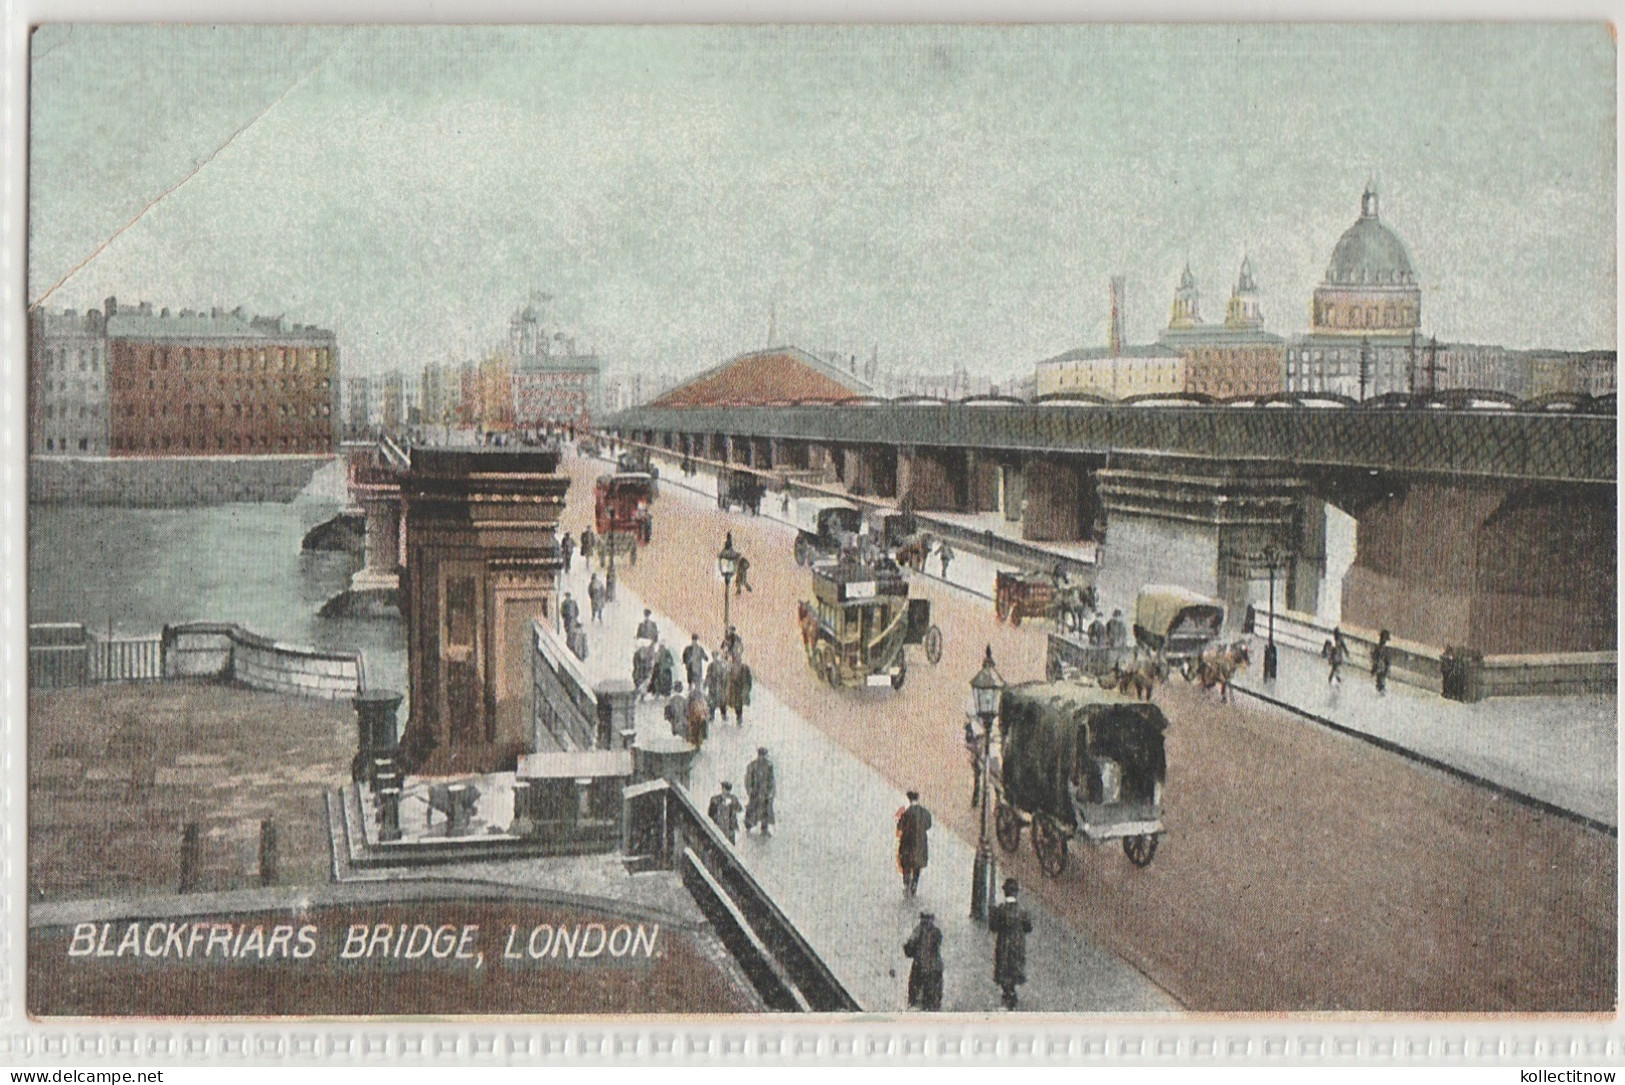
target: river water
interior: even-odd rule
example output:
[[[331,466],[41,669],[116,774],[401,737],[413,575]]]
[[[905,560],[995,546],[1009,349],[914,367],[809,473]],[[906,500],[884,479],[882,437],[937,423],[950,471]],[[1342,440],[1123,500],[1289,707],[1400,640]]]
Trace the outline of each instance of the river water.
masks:
[[[301,543],[305,531],[339,512],[342,503],[321,487],[313,487],[289,504],[263,503],[172,509],[34,505],[29,507],[28,597],[30,622],[82,622],[104,636],[109,628],[121,635],[157,633],[165,624],[201,620],[230,622],[285,643],[365,652],[368,685],[406,691],[405,632],[399,619],[323,619],[317,615],[325,600],[345,589],[361,558],[340,552],[302,552]]]

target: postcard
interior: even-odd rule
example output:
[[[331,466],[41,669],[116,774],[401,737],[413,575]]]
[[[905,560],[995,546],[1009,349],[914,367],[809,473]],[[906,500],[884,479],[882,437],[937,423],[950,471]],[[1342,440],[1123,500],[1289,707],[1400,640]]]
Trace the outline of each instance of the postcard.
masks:
[[[1441,1058],[1442,1042],[1529,1022],[1545,1053],[1581,1062],[1618,1011],[1616,43],[1607,24],[324,26],[42,22],[28,37],[26,315],[12,381],[26,412],[26,501],[6,529],[26,554],[27,716],[9,729],[27,792],[15,795],[18,1036],[75,1028],[382,1022],[534,1028],[587,1020],[627,1029],[850,1027],[1016,1035],[1159,1037],[1262,1057],[1261,1036],[1375,1024],[1391,1058]]]

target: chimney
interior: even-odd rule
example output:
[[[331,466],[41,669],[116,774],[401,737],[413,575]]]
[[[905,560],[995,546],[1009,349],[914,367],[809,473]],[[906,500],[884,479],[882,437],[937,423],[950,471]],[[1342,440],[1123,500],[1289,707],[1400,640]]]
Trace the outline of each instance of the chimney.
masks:
[[[151,316],[154,310],[152,302],[147,301],[140,301],[138,307],[138,311],[139,315],[147,316]]]
[[[217,320],[221,317],[222,311],[218,306],[211,307],[210,314],[211,319]]]
[[[170,317],[170,309],[167,307],[163,307],[161,311],[160,316],[166,319]]]
[[[1116,357],[1121,355],[1124,345],[1124,277],[1114,275],[1110,280],[1110,321],[1108,337],[1108,344],[1111,356]]]
[[[106,317],[111,318],[117,314],[117,301],[115,296],[110,296],[105,299],[104,306],[104,310]]]

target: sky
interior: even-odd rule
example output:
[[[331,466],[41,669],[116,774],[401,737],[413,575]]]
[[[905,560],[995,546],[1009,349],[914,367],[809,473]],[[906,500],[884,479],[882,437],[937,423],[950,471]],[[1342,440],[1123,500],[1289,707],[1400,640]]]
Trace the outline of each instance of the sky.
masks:
[[[1311,296],[1368,180],[1377,182],[1383,219],[1406,243],[1423,292],[1423,331],[1451,341],[1571,348],[1615,347],[1615,47],[1605,25],[530,27],[179,27],[70,24],[38,27],[31,48],[28,301],[60,310],[148,300],[160,307],[236,307],[336,330],[346,373],[366,374],[482,355],[504,339],[509,317],[535,294],[551,295],[546,314],[619,371],[684,375],[770,343],[871,356],[893,371],[1024,375],[1041,358],[1106,340],[1109,277],[1125,276],[1128,339],[1146,343],[1167,323],[1174,287],[1187,260],[1199,282],[1205,319],[1220,322],[1243,255],[1251,259],[1270,331],[1306,331]]]

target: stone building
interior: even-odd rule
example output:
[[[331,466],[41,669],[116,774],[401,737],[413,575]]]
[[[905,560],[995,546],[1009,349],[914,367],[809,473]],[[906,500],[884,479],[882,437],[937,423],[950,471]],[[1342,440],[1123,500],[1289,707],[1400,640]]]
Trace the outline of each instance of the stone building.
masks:
[[[104,313],[93,309],[81,315],[72,309],[59,312],[36,310],[30,314],[29,371],[30,450],[31,454],[104,456],[108,454],[108,396],[106,379],[107,347]]]
[[[1033,385],[1035,396],[1078,394],[1118,400],[1134,396],[1154,394],[1178,395],[1184,392],[1186,384],[1186,360],[1180,348],[1159,344],[1124,346],[1115,352],[1112,347],[1078,348],[1038,363]]]
[[[372,378],[363,376],[346,378],[343,382],[343,432],[346,439],[364,439],[372,436],[376,417],[374,409]]]
[[[1268,396],[1285,390],[1286,342],[1279,336],[1263,330],[1264,319],[1258,290],[1249,259],[1244,257],[1222,326],[1206,325],[1201,318],[1198,286],[1189,266],[1185,267],[1175,294],[1169,324],[1160,337],[1160,343],[1181,353],[1185,361],[1183,391],[1225,399],[1241,396]]]

